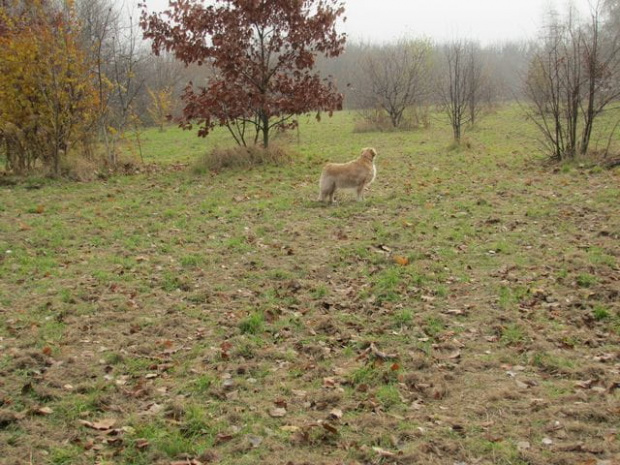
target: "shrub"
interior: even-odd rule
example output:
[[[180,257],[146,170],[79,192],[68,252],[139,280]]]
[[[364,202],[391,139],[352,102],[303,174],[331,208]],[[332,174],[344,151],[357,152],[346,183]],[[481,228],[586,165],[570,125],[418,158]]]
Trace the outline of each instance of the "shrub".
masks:
[[[208,171],[219,171],[229,168],[249,168],[255,166],[267,164],[279,165],[289,163],[291,158],[287,150],[272,144],[270,147],[266,148],[256,145],[247,147],[242,146],[238,146],[227,148],[216,148],[198,161],[194,167],[194,171],[200,173]]]

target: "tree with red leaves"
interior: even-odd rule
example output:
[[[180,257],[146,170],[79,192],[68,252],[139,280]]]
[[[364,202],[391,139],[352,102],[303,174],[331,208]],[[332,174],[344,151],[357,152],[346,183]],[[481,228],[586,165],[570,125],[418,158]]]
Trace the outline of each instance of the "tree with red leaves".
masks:
[[[226,126],[239,145],[246,145],[246,138],[253,128],[254,144],[262,137],[262,146],[268,147],[270,130],[296,127],[295,115],[316,112],[317,120],[323,111],[331,114],[342,107],[342,95],[338,93],[333,82],[322,78],[313,69],[318,53],[334,58],[343,52],[346,36],[336,32],[336,22],[345,10],[340,0],[212,0],[208,6],[195,0],[171,0],[167,10],[159,14],[146,12],[146,5],[142,5],[141,25],[146,39],[152,39],[152,49],[156,54],[164,50],[171,52],[187,65],[194,64],[212,66],[212,72],[205,86],[196,86],[190,82],[181,96],[185,104],[181,121],[181,127],[190,129],[194,123],[199,125],[198,135],[204,137],[217,125]]]

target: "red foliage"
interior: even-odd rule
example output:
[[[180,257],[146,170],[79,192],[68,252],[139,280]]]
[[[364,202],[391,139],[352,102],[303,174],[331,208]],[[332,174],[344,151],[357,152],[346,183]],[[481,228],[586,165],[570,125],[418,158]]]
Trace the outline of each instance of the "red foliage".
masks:
[[[170,2],[170,9],[158,14],[148,13],[143,5],[141,23],[145,38],[151,39],[153,52],[169,51],[186,64],[211,65],[215,71],[205,87],[196,87],[190,82],[182,96],[185,103],[182,123],[183,127],[191,127],[193,121],[200,125],[199,135],[206,136],[214,126],[247,123],[256,127],[257,131],[263,134],[263,144],[267,145],[269,130],[274,127],[284,127],[296,124],[290,118],[295,115],[316,111],[332,112],[342,107],[342,95],[337,92],[332,82],[321,78],[313,69],[317,53],[334,58],[344,50],[345,36],[336,32],[335,23],[345,10],[339,0],[214,0],[212,5],[206,6],[193,0],[178,0]]]

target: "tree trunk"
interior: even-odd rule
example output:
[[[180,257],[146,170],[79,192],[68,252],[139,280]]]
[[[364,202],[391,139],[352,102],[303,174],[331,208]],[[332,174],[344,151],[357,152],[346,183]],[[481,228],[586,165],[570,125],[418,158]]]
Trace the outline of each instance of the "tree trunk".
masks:
[[[260,126],[260,130],[263,136],[263,148],[268,148],[269,142],[269,118],[264,110],[260,110],[259,112]]]

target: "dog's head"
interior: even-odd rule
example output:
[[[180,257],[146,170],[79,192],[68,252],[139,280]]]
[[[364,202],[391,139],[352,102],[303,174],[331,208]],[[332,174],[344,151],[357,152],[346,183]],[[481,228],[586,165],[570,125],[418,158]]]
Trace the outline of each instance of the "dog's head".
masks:
[[[366,159],[371,162],[373,162],[375,157],[377,156],[377,153],[375,149],[370,147],[366,147],[368,148],[363,148],[361,154],[361,158]]]

